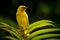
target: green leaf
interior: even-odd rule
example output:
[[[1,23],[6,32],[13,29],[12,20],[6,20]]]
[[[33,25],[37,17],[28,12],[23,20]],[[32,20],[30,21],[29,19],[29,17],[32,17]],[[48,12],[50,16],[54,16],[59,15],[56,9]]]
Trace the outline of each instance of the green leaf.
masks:
[[[9,25],[3,22],[0,22],[0,25],[4,25],[5,27],[9,26]]]
[[[10,25],[11,26],[15,27],[16,28],[20,28],[18,24],[13,20],[7,17],[0,17],[0,22],[2,22]]]
[[[60,36],[60,34],[43,34],[45,35],[36,36],[30,40],[40,40],[44,38],[53,37]]]
[[[55,39],[51,38],[53,39],[45,39],[48,40],[60,40],[60,39],[53,38]]]
[[[53,32],[51,31],[56,31],[60,30],[60,29],[52,28],[50,29],[44,29],[33,32],[28,38],[30,39],[37,35],[39,35],[44,33]]]
[[[41,24],[44,23],[55,23],[49,20],[41,20],[36,22],[35,22],[29,25],[28,28],[28,29],[32,29],[31,28]]]
[[[52,26],[55,27],[53,24],[50,23],[42,23],[43,24],[38,25],[31,28],[30,28],[30,30],[27,31],[30,33],[32,31],[38,28],[44,27],[49,25],[50,27]],[[51,25],[51,26],[50,25]]]
[[[21,37],[22,40],[22,35],[19,34],[22,32],[19,31],[18,33],[17,29],[14,29],[16,28],[9,26],[11,25],[5,24],[7,23],[0,22],[1,25],[2,24],[1,26],[0,24],[0,29],[1,28],[9,32],[10,32],[10,35],[12,33],[14,35],[19,38],[20,37]],[[19,37],[18,37],[18,36],[19,36]]]
[[[15,38],[10,36],[5,36],[1,38],[7,38],[13,40],[19,40]]]
[[[6,28],[1,28],[3,29],[14,35],[19,39],[22,40],[23,39],[21,35],[19,35],[12,31]]]

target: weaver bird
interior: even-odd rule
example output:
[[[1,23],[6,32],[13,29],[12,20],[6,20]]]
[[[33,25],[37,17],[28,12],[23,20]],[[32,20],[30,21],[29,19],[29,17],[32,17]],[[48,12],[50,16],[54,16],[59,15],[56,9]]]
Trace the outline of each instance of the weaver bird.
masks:
[[[25,12],[27,8],[26,6],[22,5],[20,5],[17,10],[16,17],[18,23],[20,27],[22,27],[24,31],[28,28],[27,27],[29,24],[28,16],[26,12]]]

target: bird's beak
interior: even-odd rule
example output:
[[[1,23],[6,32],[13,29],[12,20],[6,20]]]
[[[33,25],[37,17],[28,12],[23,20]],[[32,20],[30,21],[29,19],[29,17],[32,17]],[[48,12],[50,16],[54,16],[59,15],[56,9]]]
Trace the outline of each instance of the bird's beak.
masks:
[[[24,7],[27,9],[29,7]]]

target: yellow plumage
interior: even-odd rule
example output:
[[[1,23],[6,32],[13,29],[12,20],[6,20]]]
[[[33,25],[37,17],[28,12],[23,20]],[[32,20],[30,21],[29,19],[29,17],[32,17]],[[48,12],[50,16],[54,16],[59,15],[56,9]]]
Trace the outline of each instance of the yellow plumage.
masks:
[[[17,10],[16,17],[18,23],[20,27],[22,27],[24,31],[26,30],[28,25],[29,25],[28,16],[26,12],[25,12],[27,7],[23,5],[20,5]]]

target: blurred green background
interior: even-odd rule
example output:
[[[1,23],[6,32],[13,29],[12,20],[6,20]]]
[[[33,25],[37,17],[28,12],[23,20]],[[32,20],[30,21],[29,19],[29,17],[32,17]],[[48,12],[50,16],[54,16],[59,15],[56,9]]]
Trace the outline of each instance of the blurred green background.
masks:
[[[29,17],[30,24],[33,22],[44,19],[46,19],[54,21],[56,24],[57,25],[59,25],[60,23],[60,0],[0,0],[0,16],[5,17],[11,18],[10,19],[15,21],[16,23],[16,15],[15,17],[18,6],[22,4],[27,6],[28,8],[26,11]]]

